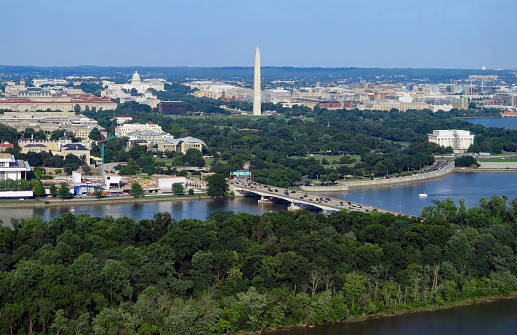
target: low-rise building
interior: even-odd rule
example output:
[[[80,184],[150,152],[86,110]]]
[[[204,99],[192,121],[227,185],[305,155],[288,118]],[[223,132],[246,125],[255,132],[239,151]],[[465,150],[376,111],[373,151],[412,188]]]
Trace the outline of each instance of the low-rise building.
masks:
[[[187,104],[182,101],[164,101],[159,104],[158,105],[158,109],[159,113],[166,114],[186,114],[187,112]]]
[[[184,138],[172,139],[168,139],[158,144],[158,150],[163,151],[167,151],[182,152],[184,155],[187,151],[187,150],[192,148],[197,150],[202,151],[203,146],[207,146],[205,142],[199,139],[191,137],[186,137]]]
[[[118,125],[122,125],[128,122],[132,121],[133,117],[129,115],[116,115],[114,118],[117,124]]]
[[[44,90],[39,90],[37,94],[35,90],[25,91],[19,92],[19,96],[13,97],[6,97],[0,98],[0,109],[23,112],[27,111],[31,112],[41,110],[48,110],[68,112],[74,111],[77,105],[83,110],[87,109],[106,110],[116,110],[117,104],[106,97],[98,97],[91,94],[81,93],[83,94],[65,94],[61,93],[51,94]]]
[[[152,122],[148,122],[144,124],[129,124],[127,123],[116,127],[115,130],[115,135],[119,137],[128,136],[128,134],[135,132],[150,131],[158,133],[162,133],[163,132],[162,127]]]
[[[16,160],[13,154],[5,153],[0,153],[0,180],[7,180],[5,179],[17,180],[26,179],[26,174],[31,171],[29,164],[25,161],[21,160]]]

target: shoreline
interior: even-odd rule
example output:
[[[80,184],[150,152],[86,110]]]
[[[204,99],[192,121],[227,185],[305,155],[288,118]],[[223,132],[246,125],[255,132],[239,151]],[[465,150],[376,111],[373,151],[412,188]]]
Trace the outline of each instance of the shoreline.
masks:
[[[490,296],[479,298],[460,300],[441,305],[435,305],[435,304],[423,307],[419,307],[414,309],[396,310],[392,312],[383,312],[375,314],[359,316],[356,316],[336,322],[327,322],[320,325],[316,324],[312,324],[304,326],[302,325],[295,325],[274,329],[270,329],[259,332],[251,332],[237,333],[241,335],[270,334],[273,335],[280,332],[295,329],[312,328],[349,323],[362,322],[382,318],[388,318],[411,314],[444,310],[460,307],[486,303],[490,303],[503,300],[508,300],[517,299],[517,291],[509,294],[510,295],[497,296]]]
[[[21,201],[4,202],[0,203],[0,208],[9,208],[13,206],[27,208],[53,206],[70,206],[75,204],[80,205],[87,205],[123,203],[148,202],[179,200],[192,200],[211,199],[212,197],[207,195],[191,196],[174,196],[151,196],[135,198],[133,197],[114,198],[86,199],[79,199],[59,200],[55,199],[49,200]]]

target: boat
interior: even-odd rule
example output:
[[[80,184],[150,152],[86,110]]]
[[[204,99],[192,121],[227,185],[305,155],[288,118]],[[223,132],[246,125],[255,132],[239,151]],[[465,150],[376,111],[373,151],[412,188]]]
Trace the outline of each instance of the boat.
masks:
[[[419,197],[427,197],[428,196],[426,192],[424,191],[423,193],[419,193]]]

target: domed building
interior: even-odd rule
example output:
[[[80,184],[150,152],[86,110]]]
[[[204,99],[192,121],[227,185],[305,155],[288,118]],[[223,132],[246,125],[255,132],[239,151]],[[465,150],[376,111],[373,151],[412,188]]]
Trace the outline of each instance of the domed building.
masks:
[[[142,80],[139,73],[135,71],[129,83],[125,84],[118,84],[108,81],[103,81],[103,86],[107,88],[101,92],[101,96],[106,96],[113,99],[119,98],[122,102],[130,100],[149,105],[152,107],[156,107],[159,102],[150,92],[146,93],[149,89],[154,89],[158,91],[164,91],[165,79],[146,79]],[[131,95],[131,90],[135,89],[141,96],[137,97]]]
[[[132,85],[137,85],[141,84],[141,80],[140,76],[136,70],[132,77],[131,82]]]

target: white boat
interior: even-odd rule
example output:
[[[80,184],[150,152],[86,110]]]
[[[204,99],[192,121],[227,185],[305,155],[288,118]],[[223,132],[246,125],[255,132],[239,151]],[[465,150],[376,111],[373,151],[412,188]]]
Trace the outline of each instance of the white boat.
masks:
[[[419,193],[419,197],[427,197],[428,196],[426,192],[422,192],[424,193]]]

